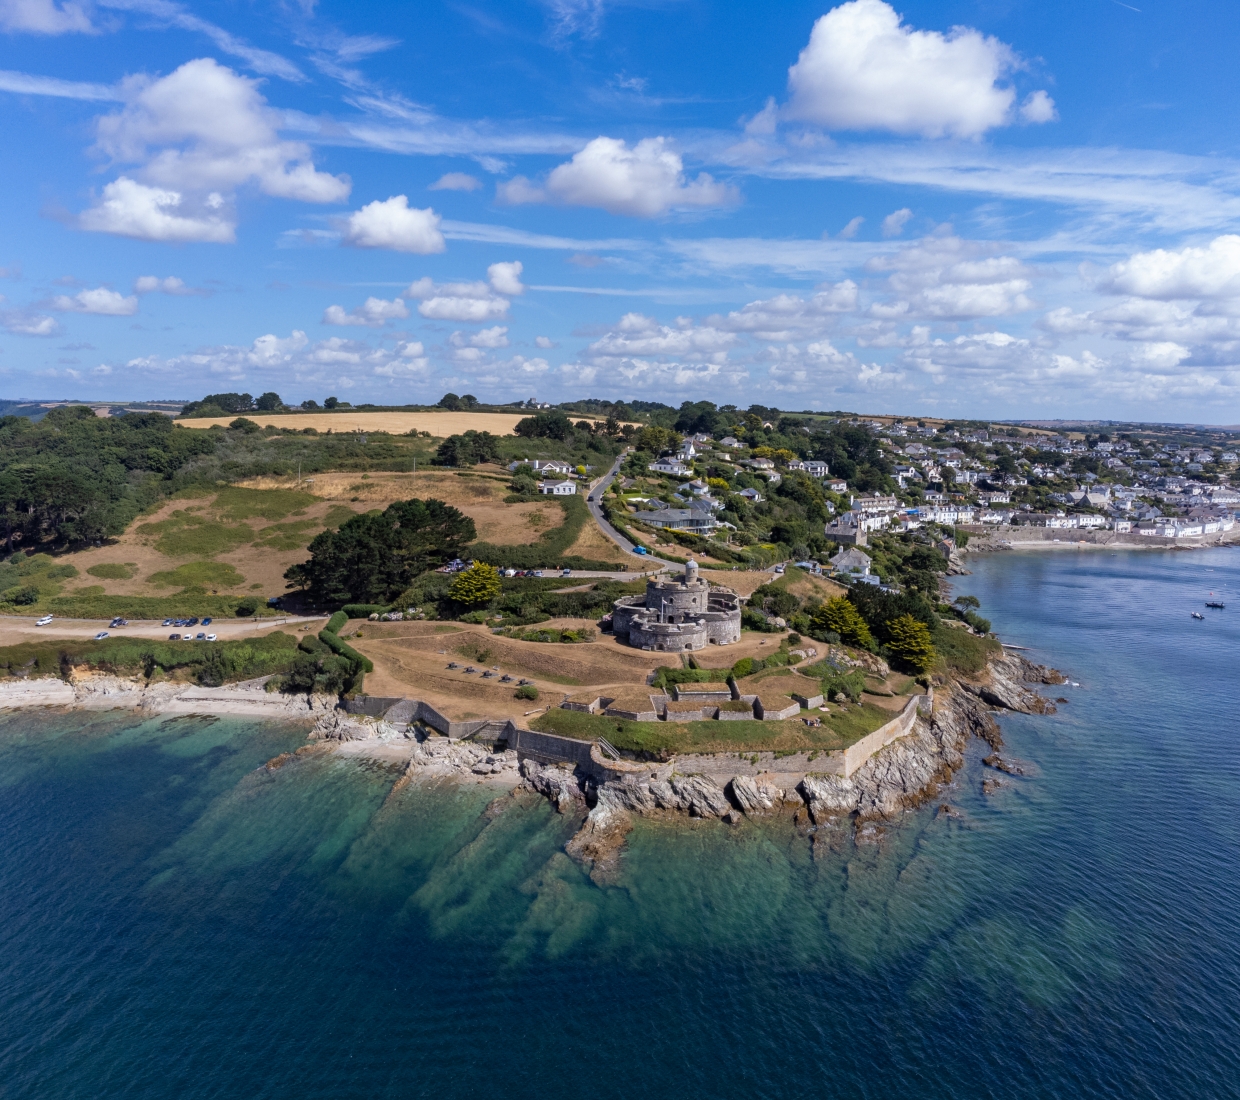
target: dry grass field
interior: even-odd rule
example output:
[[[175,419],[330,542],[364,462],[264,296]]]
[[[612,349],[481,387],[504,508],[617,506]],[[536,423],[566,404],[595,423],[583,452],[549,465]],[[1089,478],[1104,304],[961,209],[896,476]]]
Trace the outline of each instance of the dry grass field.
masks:
[[[515,425],[531,413],[455,412],[344,412],[335,413],[270,414],[254,412],[245,413],[244,417],[260,425],[298,430],[313,428],[320,432],[346,433],[351,432],[385,432],[393,434],[406,434],[412,430],[429,432],[438,439],[470,430],[489,432],[494,435],[513,435]],[[218,425],[226,427],[235,417],[197,418],[178,420],[179,424],[193,428],[207,428]],[[580,419],[598,421],[597,417],[572,415],[574,423]]]
[[[536,705],[513,697],[516,684],[483,679],[480,672],[498,667],[499,673],[533,680],[541,693],[539,704],[555,705],[581,686],[641,686],[658,663],[657,655],[624,647],[605,634],[592,642],[573,644],[526,642],[492,635],[486,627],[467,624],[426,622],[386,623],[360,622],[348,641],[373,661],[376,669],[366,677],[366,690],[371,695],[408,696],[423,699],[452,718],[487,717],[519,717]],[[462,670],[469,663],[480,671],[470,675]],[[582,620],[555,620],[559,623],[582,625]],[[462,668],[449,671],[447,663],[456,661]]]
[[[436,471],[423,473],[325,474],[298,483],[293,479],[256,479],[221,490],[204,490],[201,496],[179,496],[140,518],[115,542],[64,556],[63,562],[78,567],[79,576],[66,584],[62,594],[169,595],[192,584],[223,594],[274,596],[285,592],[284,570],[305,559],[308,542],[326,527],[336,527],[354,514],[413,497],[436,497],[459,508],[475,521],[479,538],[498,545],[520,545],[533,541],[544,531],[563,522],[563,511],[553,500],[505,505],[506,480],[496,477]]]

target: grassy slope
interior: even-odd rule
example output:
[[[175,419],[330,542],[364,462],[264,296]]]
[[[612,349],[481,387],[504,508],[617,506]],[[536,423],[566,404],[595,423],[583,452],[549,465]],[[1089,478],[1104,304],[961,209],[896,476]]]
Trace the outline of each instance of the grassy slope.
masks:
[[[798,718],[777,722],[708,720],[688,723],[636,722],[554,708],[530,722],[532,729],[583,739],[604,737],[620,750],[651,754],[697,752],[795,751],[806,749],[824,751],[843,749],[893,718],[894,714],[868,703],[844,713],[834,710],[828,716],[813,711],[814,716],[824,718],[821,729],[807,728]]]

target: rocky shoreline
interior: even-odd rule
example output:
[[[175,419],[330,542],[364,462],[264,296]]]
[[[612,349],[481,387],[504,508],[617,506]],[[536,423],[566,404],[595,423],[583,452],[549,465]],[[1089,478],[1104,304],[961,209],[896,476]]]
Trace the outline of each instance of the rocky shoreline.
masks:
[[[936,685],[932,709],[917,714],[908,733],[882,748],[850,775],[774,771],[774,757],[760,771],[740,759],[687,757],[679,761],[634,768],[622,778],[602,782],[567,764],[543,764],[514,750],[440,736],[422,726],[345,713],[332,696],[284,696],[266,691],[264,679],[214,689],[105,676],[0,683],[0,707],[51,705],[83,709],[133,708],[151,714],[214,713],[313,722],[305,748],[267,763],[277,769],[303,752],[329,752],[378,760],[404,769],[397,789],[418,782],[451,781],[484,784],[521,798],[533,794],[547,798],[561,814],[581,816],[580,827],[565,849],[598,882],[613,881],[627,836],[637,817],[714,819],[734,824],[746,819],[786,815],[806,830],[852,828],[859,840],[874,834],[876,826],[932,799],[963,765],[965,747],[976,736],[991,748],[984,763],[998,774],[986,778],[983,792],[993,794],[1029,772],[1028,766],[1001,755],[1002,737],[993,712],[1005,710],[1030,714],[1054,714],[1055,704],[1030,686],[1065,683],[1061,674],[1009,651],[994,659],[978,677],[953,676]]]
[[[1063,683],[1063,675],[1009,652],[993,660],[977,678],[953,678],[937,686],[932,712],[918,715],[908,735],[885,746],[848,778],[832,774],[739,773],[723,780],[718,759],[707,773],[691,770],[706,762],[688,759],[638,770],[622,779],[600,783],[570,765],[541,763],[510,750],[496,751],[479,744],[428,735],[425,730],[401,730],[384,720],[333,713],[321,716],[311,737],[359,754],[374,755],[384,746],[403,741],[409,755],[400,785],[445,779],[482,783],[508,789],[513,798],[533,792],[548,799],[560,813],[580,817],[582,823],[565,850],[599,882],[613,881],[627,836],[637,817],[657,819],[713,819],[735,824],[745,819],[787,815],[808,830],[852,827],[860,838],[873,833],[875,824],[889,821],[934,797],[963,765],[965,747],[976,736],[988,744],[987,766],[1007,775],[1027,775],[1026,767],[1001,755],[1002,737],[992,712],[1000,709],[1032,714],[1053,714],[1056,706],[1029,685]],[[986,793],[1001,789],[1010,780],[999,775],[987,780]]]
[[[933,798],[964,764],[964,751],[971,738],[980,737],[991,749],[987,765],[1010,774],[1026,774],[1022,765],[999,755],[1003,740],[991,708],[1035,714],[1053,714],[1056,706],[1026,685],[1064,682],[1062,675],[1010,652],[992,662],[981,678],[953,680],[938,687],[932,714],[919,716],[909,734],[879,751],[850,777],[806,774],[794,786],[780,786],[761,776],[736,775],[723,784],[706,775],[676,775],[595,785],[579,782],[571,770],[562,766],[542,766],[526,759],[520,766],[527,785],[550,799],[560,811],[584,813],[583,825],[565,848],[599,883],[613,880],[628,832],[637,816],[715,818],[734,824],[745,818],[784,814],[809,828],[852,827],[860,838],[874,831],[874,824],[890,821]],[[1002,788],[1007,780],[991,779],[987,794]]]

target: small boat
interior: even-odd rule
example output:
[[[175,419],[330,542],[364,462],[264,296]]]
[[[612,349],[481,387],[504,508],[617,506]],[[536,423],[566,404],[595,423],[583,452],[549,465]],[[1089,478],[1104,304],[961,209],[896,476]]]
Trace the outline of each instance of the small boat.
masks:
[[[1205,616],[1203,614],[1193,611],[1195,612],[1191,612],[1191,618],[1198,620],[1204,620]]]
[[[1225,609],[1225,603],[1221,601],[1212,600],[1206,602],[1205,606],[1208,608],[1221,609]]]

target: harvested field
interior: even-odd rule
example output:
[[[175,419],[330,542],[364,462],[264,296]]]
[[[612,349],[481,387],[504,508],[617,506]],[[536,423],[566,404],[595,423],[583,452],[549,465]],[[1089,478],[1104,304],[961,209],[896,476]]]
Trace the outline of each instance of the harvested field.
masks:
[[[313,428],[320,432],[386,432],[392,434],[406,434],[412,430],[430,432],[434,437],[443,438],[470,430],[491,432],[494,436],[513,434],[516,423],[532,414],[526,413],[460,412],[440,411],[418,412],[358,412],[345,411],[336,413],[310,413],[276,414],[253,412],[244,413],[244,417],[260,425],[298,430]],[[207,428],[218,425],[226,427],[236,417],[229,416],[220,418],[197,418],[178,420],[179,424],[193,428]],[[573,415],[574,422],[580,419],[600,422],[599,418]]]

